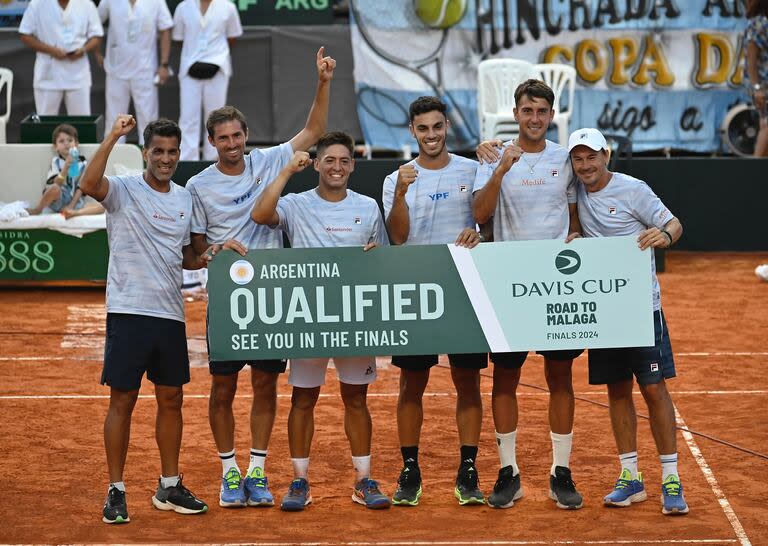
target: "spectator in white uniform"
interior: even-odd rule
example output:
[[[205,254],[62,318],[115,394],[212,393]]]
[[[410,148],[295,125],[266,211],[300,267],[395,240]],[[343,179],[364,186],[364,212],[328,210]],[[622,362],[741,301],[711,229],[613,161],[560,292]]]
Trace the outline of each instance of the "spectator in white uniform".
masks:
[[[96,7],[91,0],[32,0],[26,9],[19,27],[20,39],[28,47],[37,52],[34,68],[33,85],[36,112],[41,115],[58,115],[62,99],[65,103],[67,115],[91,115],[90,98],[91,76],[87,53],[99,47],[103,31]]]
[[[183,0],[178,6],[174,14],[172,38],[177,41],[183,41],[179,71],[180,91],[180,117],[179,124],[185,136],[181,150],[181,160],[200,160],[199,152],[202,120],[207,118],[212,111],[225,105],[229,79],[232,73],[230,47],[236,38],[243,34],[238,12],[234,4],[226,0]],[[215,148],[206,141],[203,145],[203,159],[215,160],[217,156]]]
[[[164,0],[101,0],[97,10],[103,24],[109,20],[106,54],[102,57],[98,50],[96,56],[106,73],[106,114],[105,125],[111,127],[120,112],[128,112],[132,100],[138,127],[139,143],[143,145],[143,131],[149,122],[159,117],[158,94],[156,84],[163,85],[169,77],[170,30],[174,23]],[[160,44],[160,62],[158,66],[158,39]],[[121,136],[121,143],[126,138]]]

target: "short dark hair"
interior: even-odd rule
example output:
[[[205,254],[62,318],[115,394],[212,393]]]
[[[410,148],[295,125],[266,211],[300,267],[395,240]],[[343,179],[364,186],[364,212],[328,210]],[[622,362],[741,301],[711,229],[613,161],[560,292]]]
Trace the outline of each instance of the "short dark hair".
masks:
[[[145,127],[143,134],[145,148],[149,146],[154,136],[167,137],[176,137],[180,146],[181,143],[182,135],[180,127],[174,121],[164,118],[162,118],[151,122]]]
[[[243,132],[246,133],[248,129],[246,119],[243,113],[233,106],[227,105],[210,112],[206,122],[206,129],[208,134],[212,139],[214,136],[215,128],[218,124],[230,121],[239,121]]]
[[[409,116],[410,122],[413,122],[414,118],[418,115],[433,111],[437,111],[445,116],[447,111],[447,106],[440,98],[433,96],[421,96],[411,103],[409,109]]]
[[[520,103],[521,99],[525,96],[529,98],[536,98],[545,99],[549,104],[551,109],[553,108],[555,99],[553,90],[548,85],[542,81],[537,79],[528,79],[516,88],[514,95],[516,105]]]
[[[52,141],[54,145],[59,135],[63,133],[69,135],[77,141],[79,141],[77,129],[73,126],[69,124],[58,124],[54,129],[52,135]]]
[[[320,137],[316,145],[316,157],[320,157],[327,147],[338,144],[345,146],[349,151],[351,155],[354,155],[354,140],[349,134],[339,131],[335,131],[331,132],[327,132]]]
[[[759,15],[768,15],[768,0],[747,0],[746,18],[751,18],[755,17]]]

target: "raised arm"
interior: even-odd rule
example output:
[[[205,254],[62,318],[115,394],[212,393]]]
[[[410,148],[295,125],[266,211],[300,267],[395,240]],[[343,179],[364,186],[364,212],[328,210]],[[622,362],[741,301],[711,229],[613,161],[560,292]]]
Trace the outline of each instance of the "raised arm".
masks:
[[[79,186],[83,193],[92,197],[99,201],[103,201],[108,193],[109,185],[108,179],[104,175],[109,156],[114,146],[120,137],[126,135],[133,129],[136,124],[135,120],[132,115],[119,114],[110,132],[105,138],[90,160],[80,179]]]
[[[308,153],[303,151],[296,151],[288,165],[282,169],[274,181],[268,184],[255,203],[251,213],[251,219],[258,224],[267,225],[274,228],[279,222],[280,218],[277,212],[277,205],[283,190],[292,175],[303,170],[311,163]]]
[[[315,95],[306,124],[302,130],[289,141],[294,151],[306,151],[313,145],[326,130],[329,106],[330,84],[337,63],[331,56],[324,56],[324,46],[318,50],[316,57],[316,63],[318,75],[318,81]]]
[[[506,148],[503,153],[500,161],[486,185],[482,188],[474,193],[472,208],[475,221],[479,224],[484,224],[494,215],[497,205],[502,182],[505,175],[519,159],[523,153],[521,148],[515,145],[511,145]]]
[[[408,240],[410,229],[410,221],[409,208],[405,198],[411,184],[417,180],[418,172],[413,164],[406,164],[399,168],[397,180],[394,191],[392,207],[386,219],[386,226],[392,242],[396,245],[404,244]]]

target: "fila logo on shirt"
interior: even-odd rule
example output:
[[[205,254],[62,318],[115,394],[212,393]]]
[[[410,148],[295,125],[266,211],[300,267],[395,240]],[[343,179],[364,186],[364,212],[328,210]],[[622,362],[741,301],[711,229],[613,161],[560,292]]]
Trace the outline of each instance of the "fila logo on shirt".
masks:
[[[180,219],[184,219],[185,217],[185,213],[182,211],[179,212],[179,217]]]
[[[655,362],[650,364],[650,371],[653,372],[657,372],[659,371],[659,367],[658,363]]]
[[[465,193],[468,191],[468,187],[466,184],[463,184],[459,185],[459,192],[461,193]]]
[[[252,193],[252,191],[250,191],[245,194],[241,196],[234,199],[234,203],[236,204],[240,204],[245,202],[245,201],[251,197]]]
[[[433,201],[437,201],[447,199],[449,195],[449,192],[439,192],[441,193],[429,194],[428,194],[430,199]]]
[[[362,222],[361,217],[354,217],[354,224],[356,225],[360,225]]]
[[[557,169],[553,169],[552,171],[551,169],[551,176],[554,177],[559,177],[559,171]]]
[[[616,208],[615,206],[611,206],[607,208],[610,215],[615,215],[616,213]]]

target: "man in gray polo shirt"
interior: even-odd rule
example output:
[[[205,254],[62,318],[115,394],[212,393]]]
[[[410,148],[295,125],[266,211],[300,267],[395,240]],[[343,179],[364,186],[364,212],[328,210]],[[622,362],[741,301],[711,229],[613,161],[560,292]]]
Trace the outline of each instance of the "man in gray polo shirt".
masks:
[[[331,79],[335,68],[335,60],[318,54],[316,61],[318,80],[316,94],[305,127],[289,141],[267,149],[255,149],[245,155],[248,130],[246,119],[240,111],[229,105],[211,112],[206,123],[209,142],[217,149],[218,161],[190,179],[186,187],[193,197],[192,243],[200,252],[210,243],[220,243],[233,238],[249,249],[282,248],[282,234],[254,223],[250,220],[250,211],[257,198],[290,160],[294,151],[307,151],[326,129]],[[277,377],[286,370],[285,360],[259,360],[255,361],[210,361],[209,367],[212,378],[209,419],[222,468],[219,504],[224,507],[272,506],[274,502],[265,471],[268,445],[276,413],[277,401]],[[247,471],[242,473],[236,461],[235,446],[235,421],[232,407],[237,387],[239,371],[250,365],[253,396],[250,424],[251,451]]]
[[[181,131],[173,121],[157,120],[148,124],[144,132],[146,171],[137,175],[104,177],[108,158],[115,144],[136,126],[133,116],[120,115],[106,138],[93,156],[80,181],[80,190],[101,202],[106,211],[107,231],[110,250],[106,296],[107,328],[104,364],[101,382],[110,386],[110,403],[104,426],[104,436],[110,481],[102,518],[105,523],[125,523],[129,521],[123,479],[123,474],[129,441],[131,418],[144,374],[154,383],[157,403],[156,438],[160,454],[162,473],[152,503],[157,509],[191,514],[207,512],[207,505],[196,497],[182,484],[178,467],[182,433],[182,387],[190,378],[181,287],[183,270],[204,268],[220,246],[209,247],[201,254],[195,253],[190,243],[190,224],[192,213],[192,201],[190,192],[170,181],[178,163]]]
[[[515,115],[520,127],[519,139],[504,143],[502,156],[496,163],[480,165],[473,188],[474,194],[473,209],[475,220],[481,225],[493,220],[494,241],[514,241],[544,239],[559,239],[565,241],[569,233],[579,231],[576,209],[576,191],[566,148],[546,139],[546,133],[553,116],[554,93],[543,81],[530,79],[515,90]],[[539,351],[544,356],[545,376],[549,390],[549,419],[553,458],[550,474],[550,496],[562,509],[579,509],[584,502],[571,477],[570,462],[575,402],[571,374],[572,362],[583,350]],[[490,358],[494,364],[492,402],[497,444],[501,463],[498,479],[488,500],[490,507],[509,508],[523,493],[516,457],[518,410],[516,392],[528,352],[504,353],[491,353]]]
[[[651,253],[655,342],[653,347],[589,349],[589,384],[607,384],[612,428],[619,453],[621,473],[612,491],[604,497],[604,504],[612,506],[626,506],[647,499],[642,476],[638,469],[636,434],[636,414],[632,393],[635,376],[649,411],[651,428],[662,467],[662,513],[666,515],[686,514],[689,510],[684,498],[677,467],[676,424],[674,406],[665,382],[676,375],[670,340],[661,306],[659,282],[656,276],[654,255]],[[574,171],[579,180],[578,191],[579,215],[584,237],[637,236],[640,248],[649,252],[654,248],[668,248],[682,236],[682,226],[646,183],[625,174],[610,172],[607,167],[609,156],[606,140],[596,128],[576,130],[570,137],[568,147]]]

